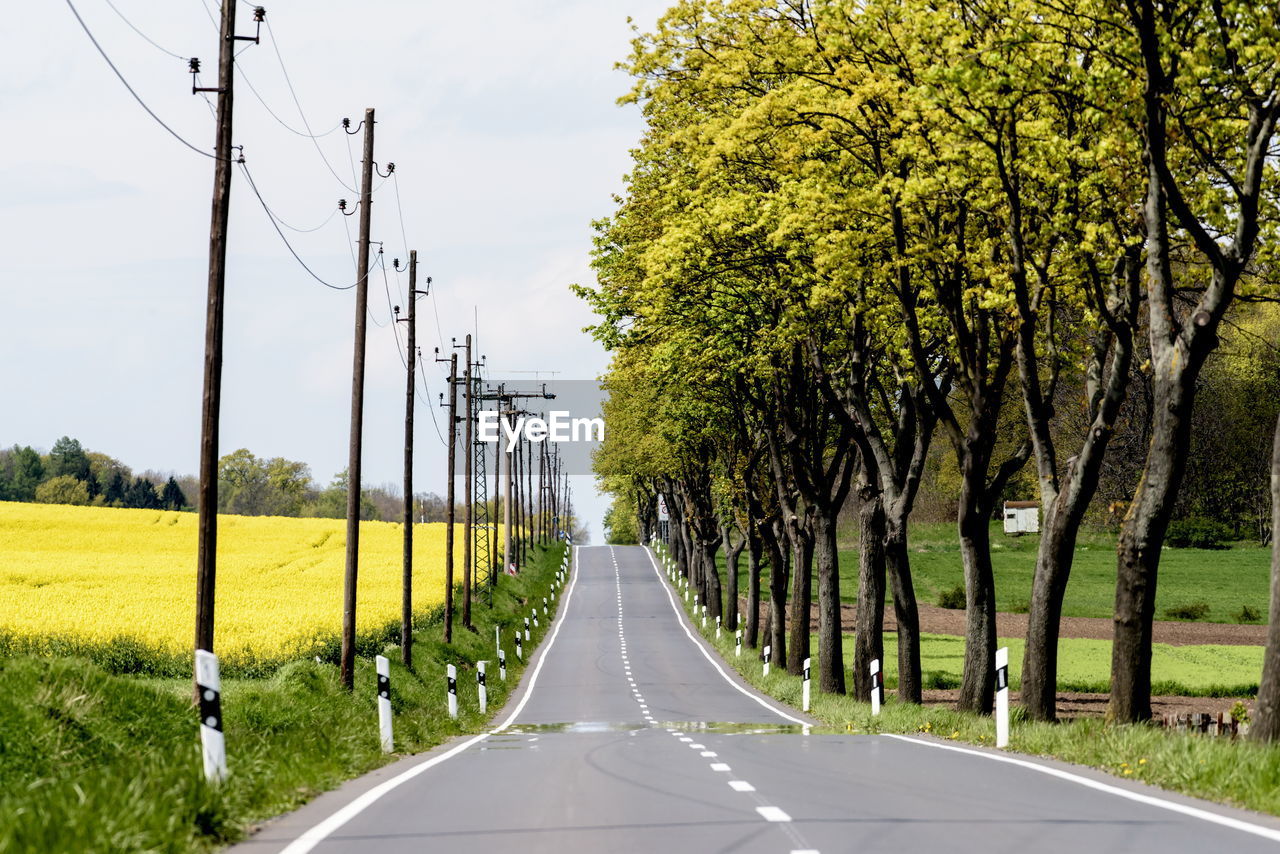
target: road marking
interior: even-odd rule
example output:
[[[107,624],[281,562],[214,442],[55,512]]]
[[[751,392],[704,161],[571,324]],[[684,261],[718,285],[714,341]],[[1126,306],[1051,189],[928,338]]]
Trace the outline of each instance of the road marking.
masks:
[[[736,792],[755,792],[755,787],[747,781],[737,780],[733,780],[728,783]]]
[[[718,756],[717,752],[707,750],[700,753],[701,756],[707,758],[713,758]]]
[[[682,737],[681,736],[680,741],[686,743],[690,743],[694,740],[690,737]]]
[[[769,703],[759,696],[739,684],[730,677],[712,657],[706,648],[693,634],[686,625],[683,612],[678,608],[669,588],[664,582],[661,586],[666,594],[678,621],[685,633],[715,670],[736,690],[753,700],[770,711],[791,722],[805,726],[810,726],[809,722],[790,715]],[[662,574],[657,564],[651,549],[646,546],[645,550],[650,560],[652,568],[661,582]]]
[[[688,745],[692,749],[698,750],[702,750],[706,749],[705,745],[696,743],[692,743]]]
[[[1231,828],[1275,841],[1280,841],[1280,830],[1265,827],[1195,807],[1165,800],[1085,777],[1060,769],[1011,756],[938,743],[899,734],[883,734],[883,736],[923,746],[958,752],[1018,766],[1137,802]]]
[[[720,762],[710,764],[711,770],[719,772],[727,772],[731,770],[728,764]]]
[[[774,806],[757,806],[756,810],[766,821],[773,822],[790,822],[791,818],[788,814],[779,808]]]
[[[457,755],[472,746],[509,728],[530,699],[543,665],[565,621],[565,616],[579,576],[575,571],[563,600],[554,629],[539,653],[537,663],[529,677],[528,687],[523,696],[505,720],[495,729],[472,737],[441,754],[430,758],[369,790],[300,835],[282,850],[281,854],[305,854],[377,801],[384,795],[435,766]],[[573,546],[573,566],[577,565],[580,546]]]

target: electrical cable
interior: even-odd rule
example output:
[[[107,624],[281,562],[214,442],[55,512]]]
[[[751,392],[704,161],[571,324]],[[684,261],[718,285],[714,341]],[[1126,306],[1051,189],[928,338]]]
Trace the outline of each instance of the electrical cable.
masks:
[[[94,36],[71,0],[65,0],[72,13],[94,46],[121,82],[142,108],[162,127],[178,141],[193,151],[216,161],[231,162],[231,158],[220,158],[216,155],[203,150],[181,136],[158,116],[143,100],[116,66]]]
[[[103,0],[121,19],[128,26],[139,36],[145,41],[163,53],[180,61],[187,62],[189,58],[178,54],[165,48],[149,37],[129,20],[112,2],[112,0]]]
[[[326,287],[336,290],[350,290],[361,282],[366,280],[370,271],[366,270],[362,277],[355,282],[344,286],[337,286],[326,281],[314,272],[302,259],[294,249],[281,229],[274,214],[266,203],[258,189],[244,161],[238,161],[242,171],[250,187],[267,215],[280,238],[299,265],[318,282]]]

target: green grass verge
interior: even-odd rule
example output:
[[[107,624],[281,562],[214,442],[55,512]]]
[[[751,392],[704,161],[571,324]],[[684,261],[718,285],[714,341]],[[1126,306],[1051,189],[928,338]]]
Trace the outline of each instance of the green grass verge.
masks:
[[[1249,742],[1185,734],[1145,725],[1108,725],[1099,719],[1084,719],[1067,723],[1049,724],[1028,721],[1014,708],[1009,750],[1093,767],[1125,779],[1136,779],[1171,791],[1280,816],[1280,746],[1263,746]],[[817,691],[815,682],[810,715],[829,726],[848,733],[894,733],[923,734],[990,747],[994,744],[994,722],[991,718],[940,707],[924,707],[899,703],[891,695],[880,716],[872,717],[869,703]],[[802,695],[802,681],[776,665],[765,678],[755,650],[745,650],[740,658],[734,655],[733,637],[725,631],[718,641],[713,628],[702,632],[706,640],[752,686],[799,709]],[[684,606],[692,616],[692,605]]]
[[[1153,643],[1153,695],[1225,697],[1249,697],[1257,694],[1265,648],[1260,646],[1237,646],[1215,645],[1176,646]],[[1059,644],[1059,691],[1106,693],[1110,691],[1111,641],[1091,639],[1060,639]],[[963,667],[964,639],[956,636],[921,634],[921,666],[925,687],[959,688]],[[998,643],[1009,648],[1011,687],[1020,689],[1020,674],[1025,645],[1023,639],[1001,638]],[[886,686],[897,686],[897,634],[889,633],[884,636]],[[844,649],[845,661],[853,661],[854,637],[845,634]]]
[[[1264,617],[1269,611],[1270,549],[1255,546],[1239,545],[1226,550],[1163,549],[1156,603],[1156,619],[1165,619],[1169,609],[1201,602],[1210,606],[1203,622],[1235,622],[1245,605]],[[1063,616],[1111,618],[1114,609],[1116,568],[1115,536],[1107,533],[1081,531],[1063,608]],[[955,525],[921,524],[911,526],[909,543],[912,571],[919,601],[936,605],[940,594],[964,583]],[[999,523],[992,524],[992,558],[998,611],[1010,612],[1025,611],[1030,598],[1039,535],[1005,536]],[[855,602],[858,588],[858,554],[856,546],[843,543],[839,552],[842,602]],[[746,555],[740,562],[739,587],[744,596],[747,588]],[[762,582],[762,597],[768,599],[767,583]]]
[[[342,690],[335,666],[304,659],[282,666],[268,679],[224,679],[223,703],[230,778],[219,787],[206,784],[200,764],[197,717],[191,701],[189,680],[113,675],[91,660],[0,657],[0,852],[55,851],[208,851],[241,838],[253,823],[295,808],[319,793],[394,759],[380,751],[375,700],[376,681],[371,657],[357,659],[354,695]],[[457,735],[481,730],[488,721],[479,714],[473,665],[480,659],[490,660],[487,683],[490,712],[503,704],[524,670],[511,648],[513,631],[549,591],[564,548],[544,550],[520,576],[500,578],[492,610],[480,603],[474,610],[475,634],[455,623],[452,645],[443,644],[439,622],[415,634],[415,674],[399,665],[399,648],[388,645],[383,652],[391,659],[396,749],[401,754],[419,752]],[[459,719],[447,717],[444,667],[451,663],[458,667]],[[494,626],[502,627],[507,647],[508,679],[498,679],[494,648]],[[545,618],[524,651],[526,661],[551,621]]]

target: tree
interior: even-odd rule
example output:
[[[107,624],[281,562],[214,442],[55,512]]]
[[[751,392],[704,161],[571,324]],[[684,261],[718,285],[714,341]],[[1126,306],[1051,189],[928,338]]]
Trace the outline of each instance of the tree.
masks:
[[[124,506],[129,508],[146,509],[160,509],[161,505],[160,497],[153,482],[144,478],[135,478],[125,491]]]
[[[43,462],[38,452],[28,446],[19,446],[15,444],[12,448],[0,452],[0,500],[19,501],[35,501],[35,492],[45,475]]]
[[[65,474],[53,477],[43,482],[35,489],[34,498],[38,503],[73,505],[88,505],[90,498],[86,484],[81,480],[70,474]]]
[[[173,476],[170,476],[164,486],[160,496],[160,503],[163,509],[174,510],[182,510],[187,507],[187,500],[185,495]]]
[[[64,475],[69,475],[83,481],[88,480],[90,476],[91,466],[90,460],[78,440],[63,436],[56,441],[48,456],[48,462],[46,466],[46,475],[53,477]]]
[[[1256,705],[1257,717],[1250,734],[1254,740],[1266,742],[1280,741],[1280,535],[1273,536],[1270,587],[1270,618],[1263,670]],[[1280,532],[1280,418],[1278,418],[1273,437],[1273,447],[1271,459],[1270,486],[1273,531]]]
[[[633,497],[625,493],[617,493],[614,497],[603,521],[606,542],[612,545],[633,545],[638,543],[637,516]]]
[[[1141,127],[1147,176],[1143,214],[1146,228],[1148,323],[1153,393],[1152,434],[1143,472],[1120,533],[1109,720],[1124,722],[1150,719],[1152,629],[1160,554],[1186,466],[1197,380],[1209,354],[1218,345],[1218,330],[1257,257],[1264,228],[1274,228],[1275,171],[1268,162],[1280,106],[1280,33],[1272,10],[1241,2],[1181,5],[1150,0],[1116,0],[1124,39],[1116,50],[1130,54],[1143,88]]]

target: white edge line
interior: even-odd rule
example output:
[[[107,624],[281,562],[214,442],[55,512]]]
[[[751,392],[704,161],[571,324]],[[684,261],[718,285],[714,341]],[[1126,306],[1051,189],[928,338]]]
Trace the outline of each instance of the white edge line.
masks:
[[[1192,806],[1166,800],[1072,773],[1064,770],[1011,756],[944,744],[899,734],[886,733],[881,736],[924,746],[982,757],[993,761],[1012,764],[1136,802],[1167,810],[1255,835],[1275,841],[1280,841],[1280,831]]]
[[[282,850],[280,854],[306,854],[334,832],[357,816],[384,795],[433,767],[451,758],[477,743],[503,731],[512,724],[532,695],[541,668],[560,630],[579,574],[573,573],[568,590],[563,599],[554,630],[541,650],[524,695],[506,719],[493,730],[474,736],[444,753],[429,759],[374,787],[301,834]],[[573,566],[577,566],[579,546],[574,545]]]
[[[739,684],[730,677],[713,658],[704,645],[688,628],[681,612],[672,596],[669,585],[662,583],[663,588],[684,632],[718,673],[735,689],[770,711],[787,720],[806,727],[808,722],[790,715],[769,703],[761,697]],[[658,567],[651,548],[645,545],[645,550],[658,577],[660,582],[662,582],[662,574]]]

